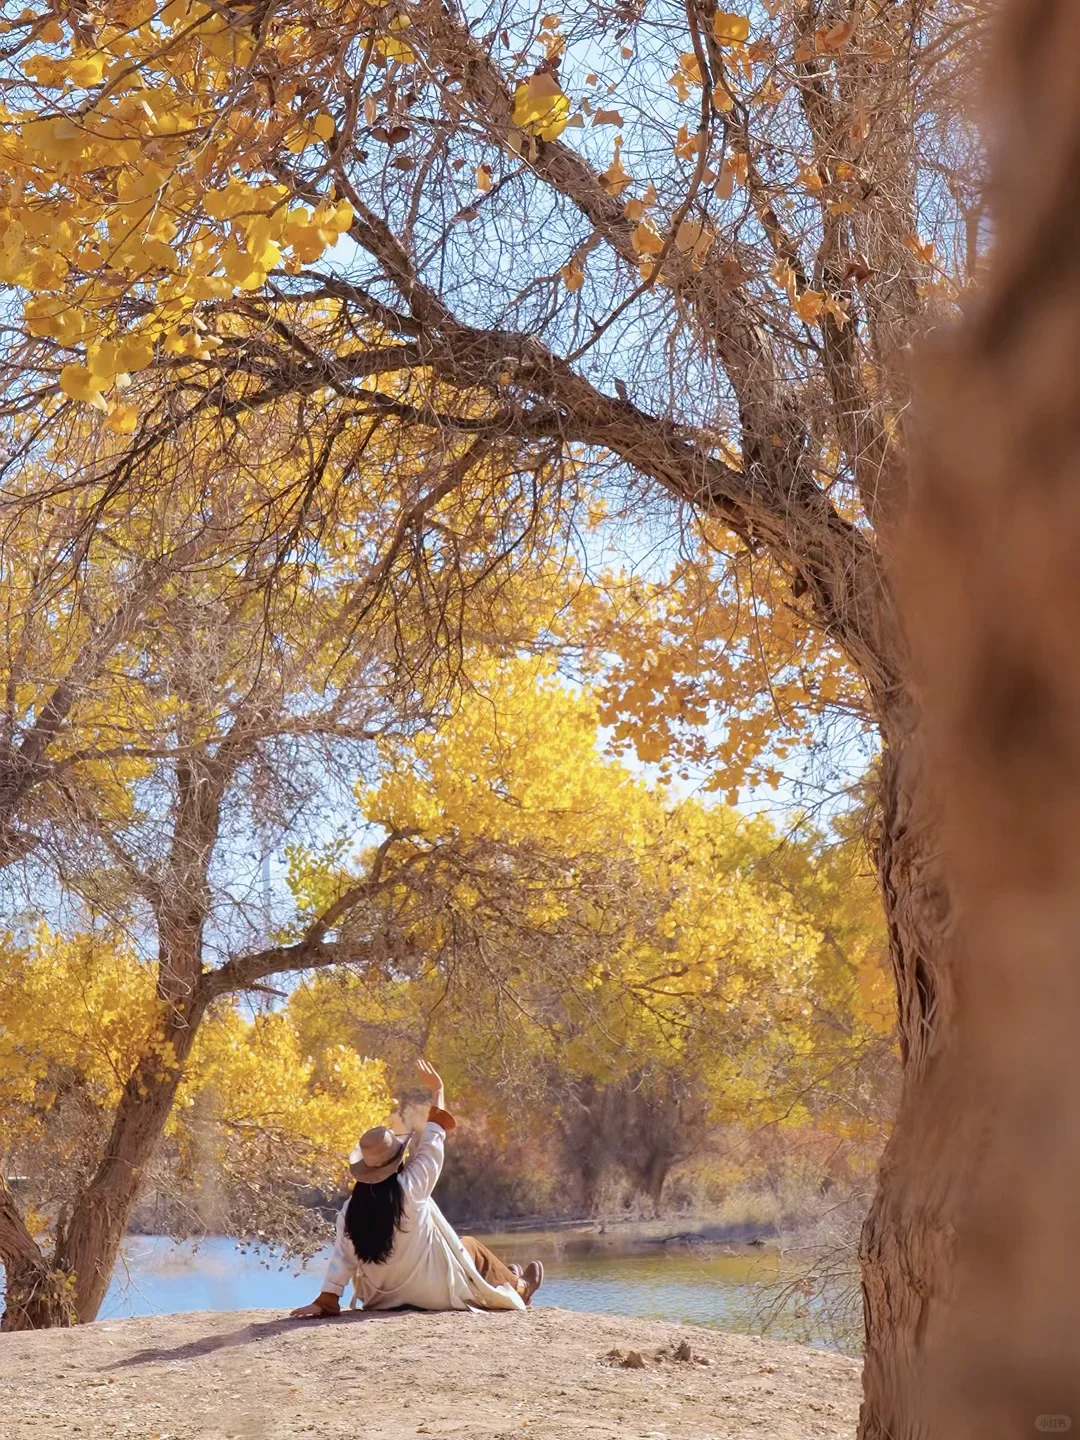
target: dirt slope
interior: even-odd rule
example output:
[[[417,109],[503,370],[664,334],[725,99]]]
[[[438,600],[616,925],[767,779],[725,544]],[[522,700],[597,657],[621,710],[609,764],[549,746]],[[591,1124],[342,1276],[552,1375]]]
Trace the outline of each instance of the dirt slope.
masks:
[[[0,1335],[0,1432],[5,1440],[136,1437],[140,1440],[257,1440],[314,1435],[330,1440],[400,1440],[426,1434],[467,1440],[644,1438],[648,1440],[797,1440],[852,1436],[858,1407],[859,1366],[851,1360],[786,1344],[653,1321],[537,1309],[527,1314],[351,1314],[322,1322],[290,1322],[269,1311],[207,1313],[99,1323],[79,1330]],[[644,1367],[626,1368],[612,1351],[640,1353]],[[709,1365],[674,1356],[682,1340]]]

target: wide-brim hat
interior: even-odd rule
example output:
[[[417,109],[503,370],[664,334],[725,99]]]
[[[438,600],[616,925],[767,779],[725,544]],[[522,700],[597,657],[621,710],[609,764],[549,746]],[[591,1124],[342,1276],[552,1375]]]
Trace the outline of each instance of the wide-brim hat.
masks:
[[[386,1126],[377,1126],[362,1135],[349,1157],[350,1174],[360,1183],[376,1184],[400,1170],[411,1135],[397,1135]]]

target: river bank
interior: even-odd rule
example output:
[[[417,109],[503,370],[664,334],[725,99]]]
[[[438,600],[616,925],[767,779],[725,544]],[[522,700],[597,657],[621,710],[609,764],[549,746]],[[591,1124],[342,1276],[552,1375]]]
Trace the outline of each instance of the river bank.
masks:
[[[786,1229],[795,1227],[797,1221],[785,1216],[782,1220],[745,1219],[722,1221],[710,1216],[676,1215],[651,1219],[620,1217],[555,1218],[542,1216],[499,1219],[491,1222],[469,1219],[454,1222],[459,1233],[481,1233],[515,1235],[523,1233],[540,1233],[565,1236],[569,1241],[582,1240],[596,1248],[665,1245],[679,1244],[728,1247],[757,1246],[775,1242]]]
[[[466,1440],[501,1440],[531,1434],[542,1440],[720,1440],[838,1440],[853,1433],[859,1401],[859,1365],[843,1356],[781,1342],[635,1318],[576,1314],[549,1308],[520,1314],[348,1314],[328,1322],[290,1322],[269,1311],[204,1313],[104,1322],[74,1330],[0,1336],[0,1404],[5,1440],[115,1440],[288,1440],[315,1435],[322,1440],[401,1440],[427,1434]]]

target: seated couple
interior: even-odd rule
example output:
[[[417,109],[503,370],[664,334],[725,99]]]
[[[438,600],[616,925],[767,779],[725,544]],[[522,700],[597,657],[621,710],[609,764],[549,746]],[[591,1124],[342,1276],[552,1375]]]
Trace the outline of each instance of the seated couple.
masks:
[[[337,1219],[337,1237],[320,1296],[312,1303],[292,1311],[292,1318],[310,1318],[340,1314],[340,1297],[350,1280],[364,1310],[412,1307],[427,1310],[524,1310],[543,1281],[543,1265],[534,1261],[524,1268],[506,1265],[476,1239],[457,1236],[431,1197],[443,1166],[445,1138],[456,1122],[445,1110],[442,1080],[425,1060],[416,1062],[420,1081],[432,1095],[432,1106],[420,1140],[408,1161],[404,1158],[409,1139],[380,1126],[367,1132],[349,1158],[356,1185]]]

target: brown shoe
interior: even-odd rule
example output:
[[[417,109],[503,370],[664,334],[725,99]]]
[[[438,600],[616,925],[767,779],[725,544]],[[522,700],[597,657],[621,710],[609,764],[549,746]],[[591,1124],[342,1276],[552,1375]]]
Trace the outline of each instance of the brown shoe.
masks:
[[[531,1304],[533,1296],[543,1283],[544,1275],[544,1268],[542,1262],[532,1261],[525,1268],[523,1275],[523,1293],[522,1297],[527,1305]]]

